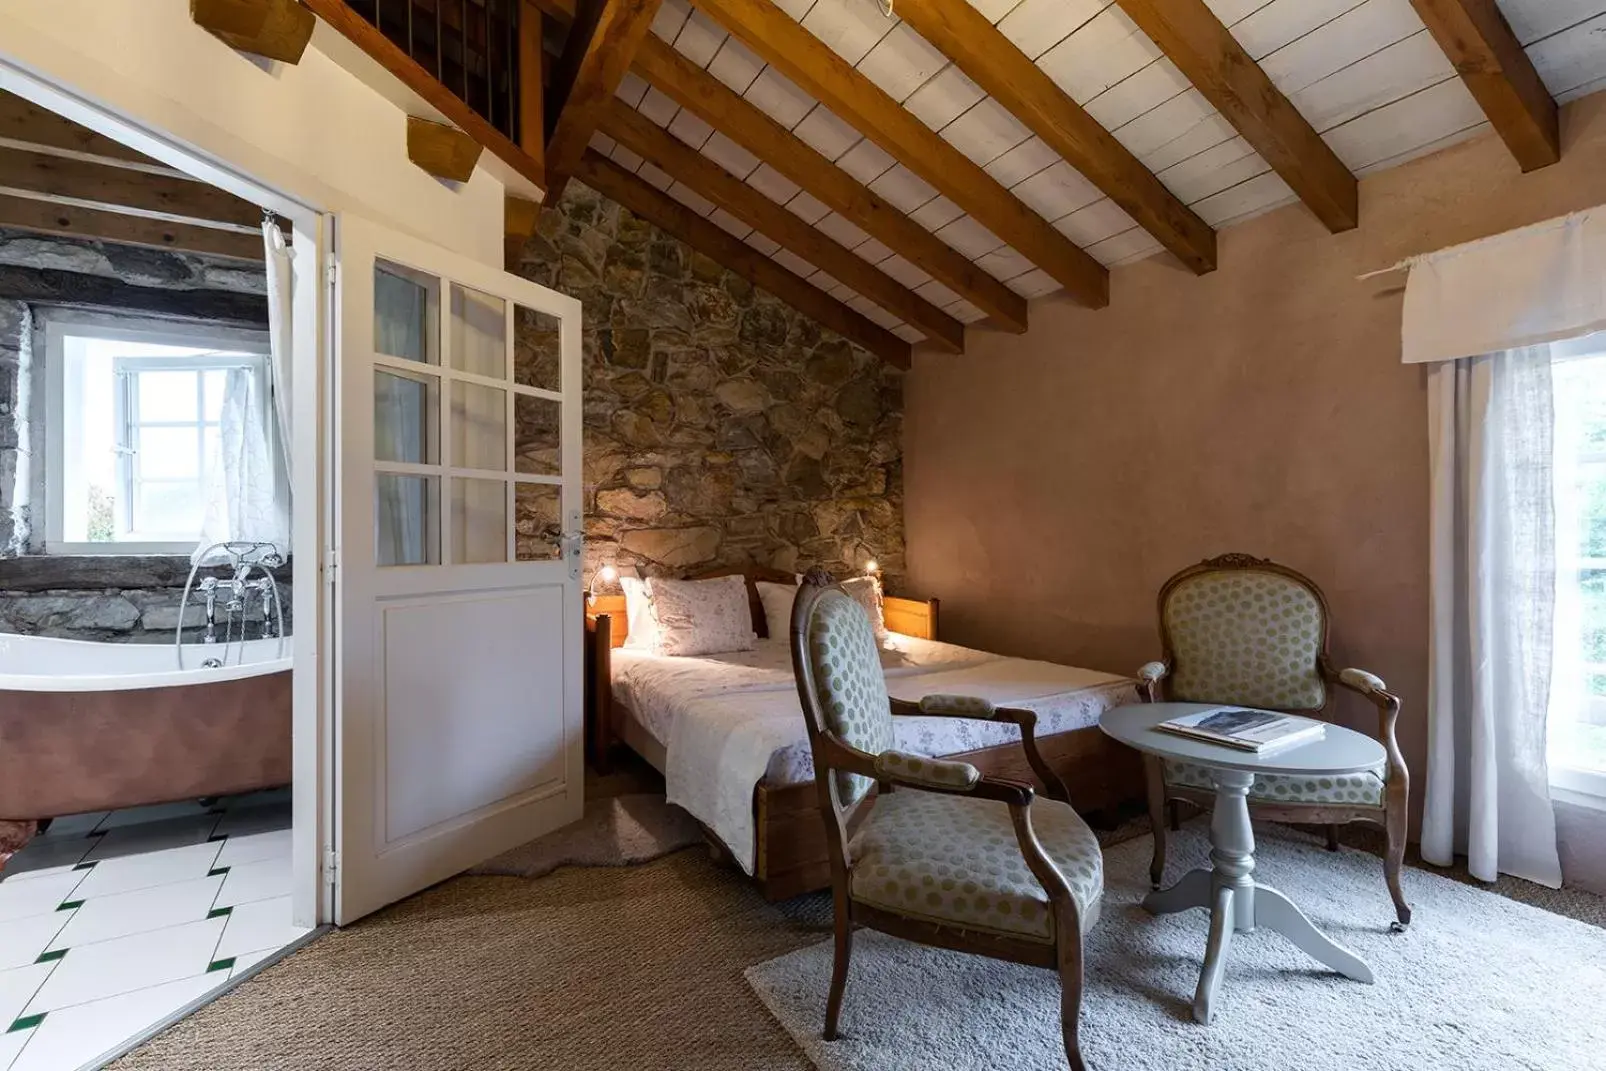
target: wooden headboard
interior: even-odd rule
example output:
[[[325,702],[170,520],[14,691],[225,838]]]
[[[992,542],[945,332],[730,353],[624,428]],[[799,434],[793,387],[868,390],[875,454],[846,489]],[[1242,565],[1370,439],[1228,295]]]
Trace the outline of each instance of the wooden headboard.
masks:
[[[933,641],[938,638],[939,599],[922,600],[885,595],[883,602],[884,619],[887,630]],[[742,575],[748,580],[748,593],[755,631],[762,637],[767,634],[765,618],[755,584],[760,581],[788,584],[796,582],[796,574],[759,566],[749,566],[741,569],[729,568],[698,573],[686,579],[711,579],[723,576]],[[586,607],[587,631],[597,632],[598,618],[606,616],[609,646],[615,648],[623,646],[629,636],[625,597],[620,595],[596,595]]]

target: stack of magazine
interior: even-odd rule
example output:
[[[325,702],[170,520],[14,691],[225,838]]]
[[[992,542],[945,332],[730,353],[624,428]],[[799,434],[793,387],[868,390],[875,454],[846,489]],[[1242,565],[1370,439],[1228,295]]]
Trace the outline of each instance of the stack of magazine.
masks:
[[[1159,730],[1240,750],[1264,755],[1318,739],[1324,735],[1324,724],[1311,719],[1259,709],[1223,706],[1211,708],[1170,719],[1157,725]]]

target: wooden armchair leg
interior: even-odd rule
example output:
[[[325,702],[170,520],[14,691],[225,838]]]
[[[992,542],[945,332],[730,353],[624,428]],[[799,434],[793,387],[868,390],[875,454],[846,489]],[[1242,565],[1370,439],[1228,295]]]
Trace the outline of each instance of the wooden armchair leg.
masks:
[[[1408,814],[1406,802],[1402,799],[1396,802],[1392,800],[1386,816],[1387,845],[1385,859],[1385,874],[1388,887],[1396,909],[1397,921],[1394,928],[1398,930],[1409,926],[1412,918],[1412,909],[1405,899],[1401,883],[1401,874],[1406,846]]]
[[[1062,989],[1062,1024],[1063,1040],[1070,1071],[1086,1071],[1086,1065],[1081,1054],[1079,1044],[1079,1020],[1083,981],[1082,946],[1081,937],[1079,933],[1061,946],[1059,953],[1059,971]]]
[[[847,903],[845,897],[837,895],[835,907],[835,951],[832,976],[830,985],[823,1036],[826,1041],[837,1040],[840,1014],[851,957],[852,943],[852,925]]]
[[[1165,824],[1165,793],[1161,761],[1154,756],[1144,755],[1148,807],[1154,844],[1150,872],[1151,886],[1159,889],[1163,877],[1167,846],[1167,838]]]

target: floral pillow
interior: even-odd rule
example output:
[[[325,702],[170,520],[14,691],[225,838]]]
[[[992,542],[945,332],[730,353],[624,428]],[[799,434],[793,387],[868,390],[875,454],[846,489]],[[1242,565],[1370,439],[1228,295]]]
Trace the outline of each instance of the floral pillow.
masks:
[[[645,583],[657,629],[656,652],[663,655],[688,656],[750,650],[754,648],[755,636],[745,577],[737,575],[697,581],[682,581],[653,578]]]

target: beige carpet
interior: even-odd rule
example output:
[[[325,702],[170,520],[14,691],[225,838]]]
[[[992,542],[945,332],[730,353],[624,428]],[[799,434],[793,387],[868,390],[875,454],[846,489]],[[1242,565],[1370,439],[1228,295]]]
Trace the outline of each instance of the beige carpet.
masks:
[[[829,932],[829,900],[818,895],[769,906],[738,876],[695,847],[635,868],[566,868],[538,881],[489,877],[457,878],[318,941],[245,983],[115,1064],[117,1071],[379,1071],[454,1071],[458,1069],[561,1069],[565,1071],[811,1071],[811,1064],[743,981],[744,969],[820,940]],[[1578,892],[1555,893],[1509,878],[1496,891],[1606,927],[1606,901]]]

